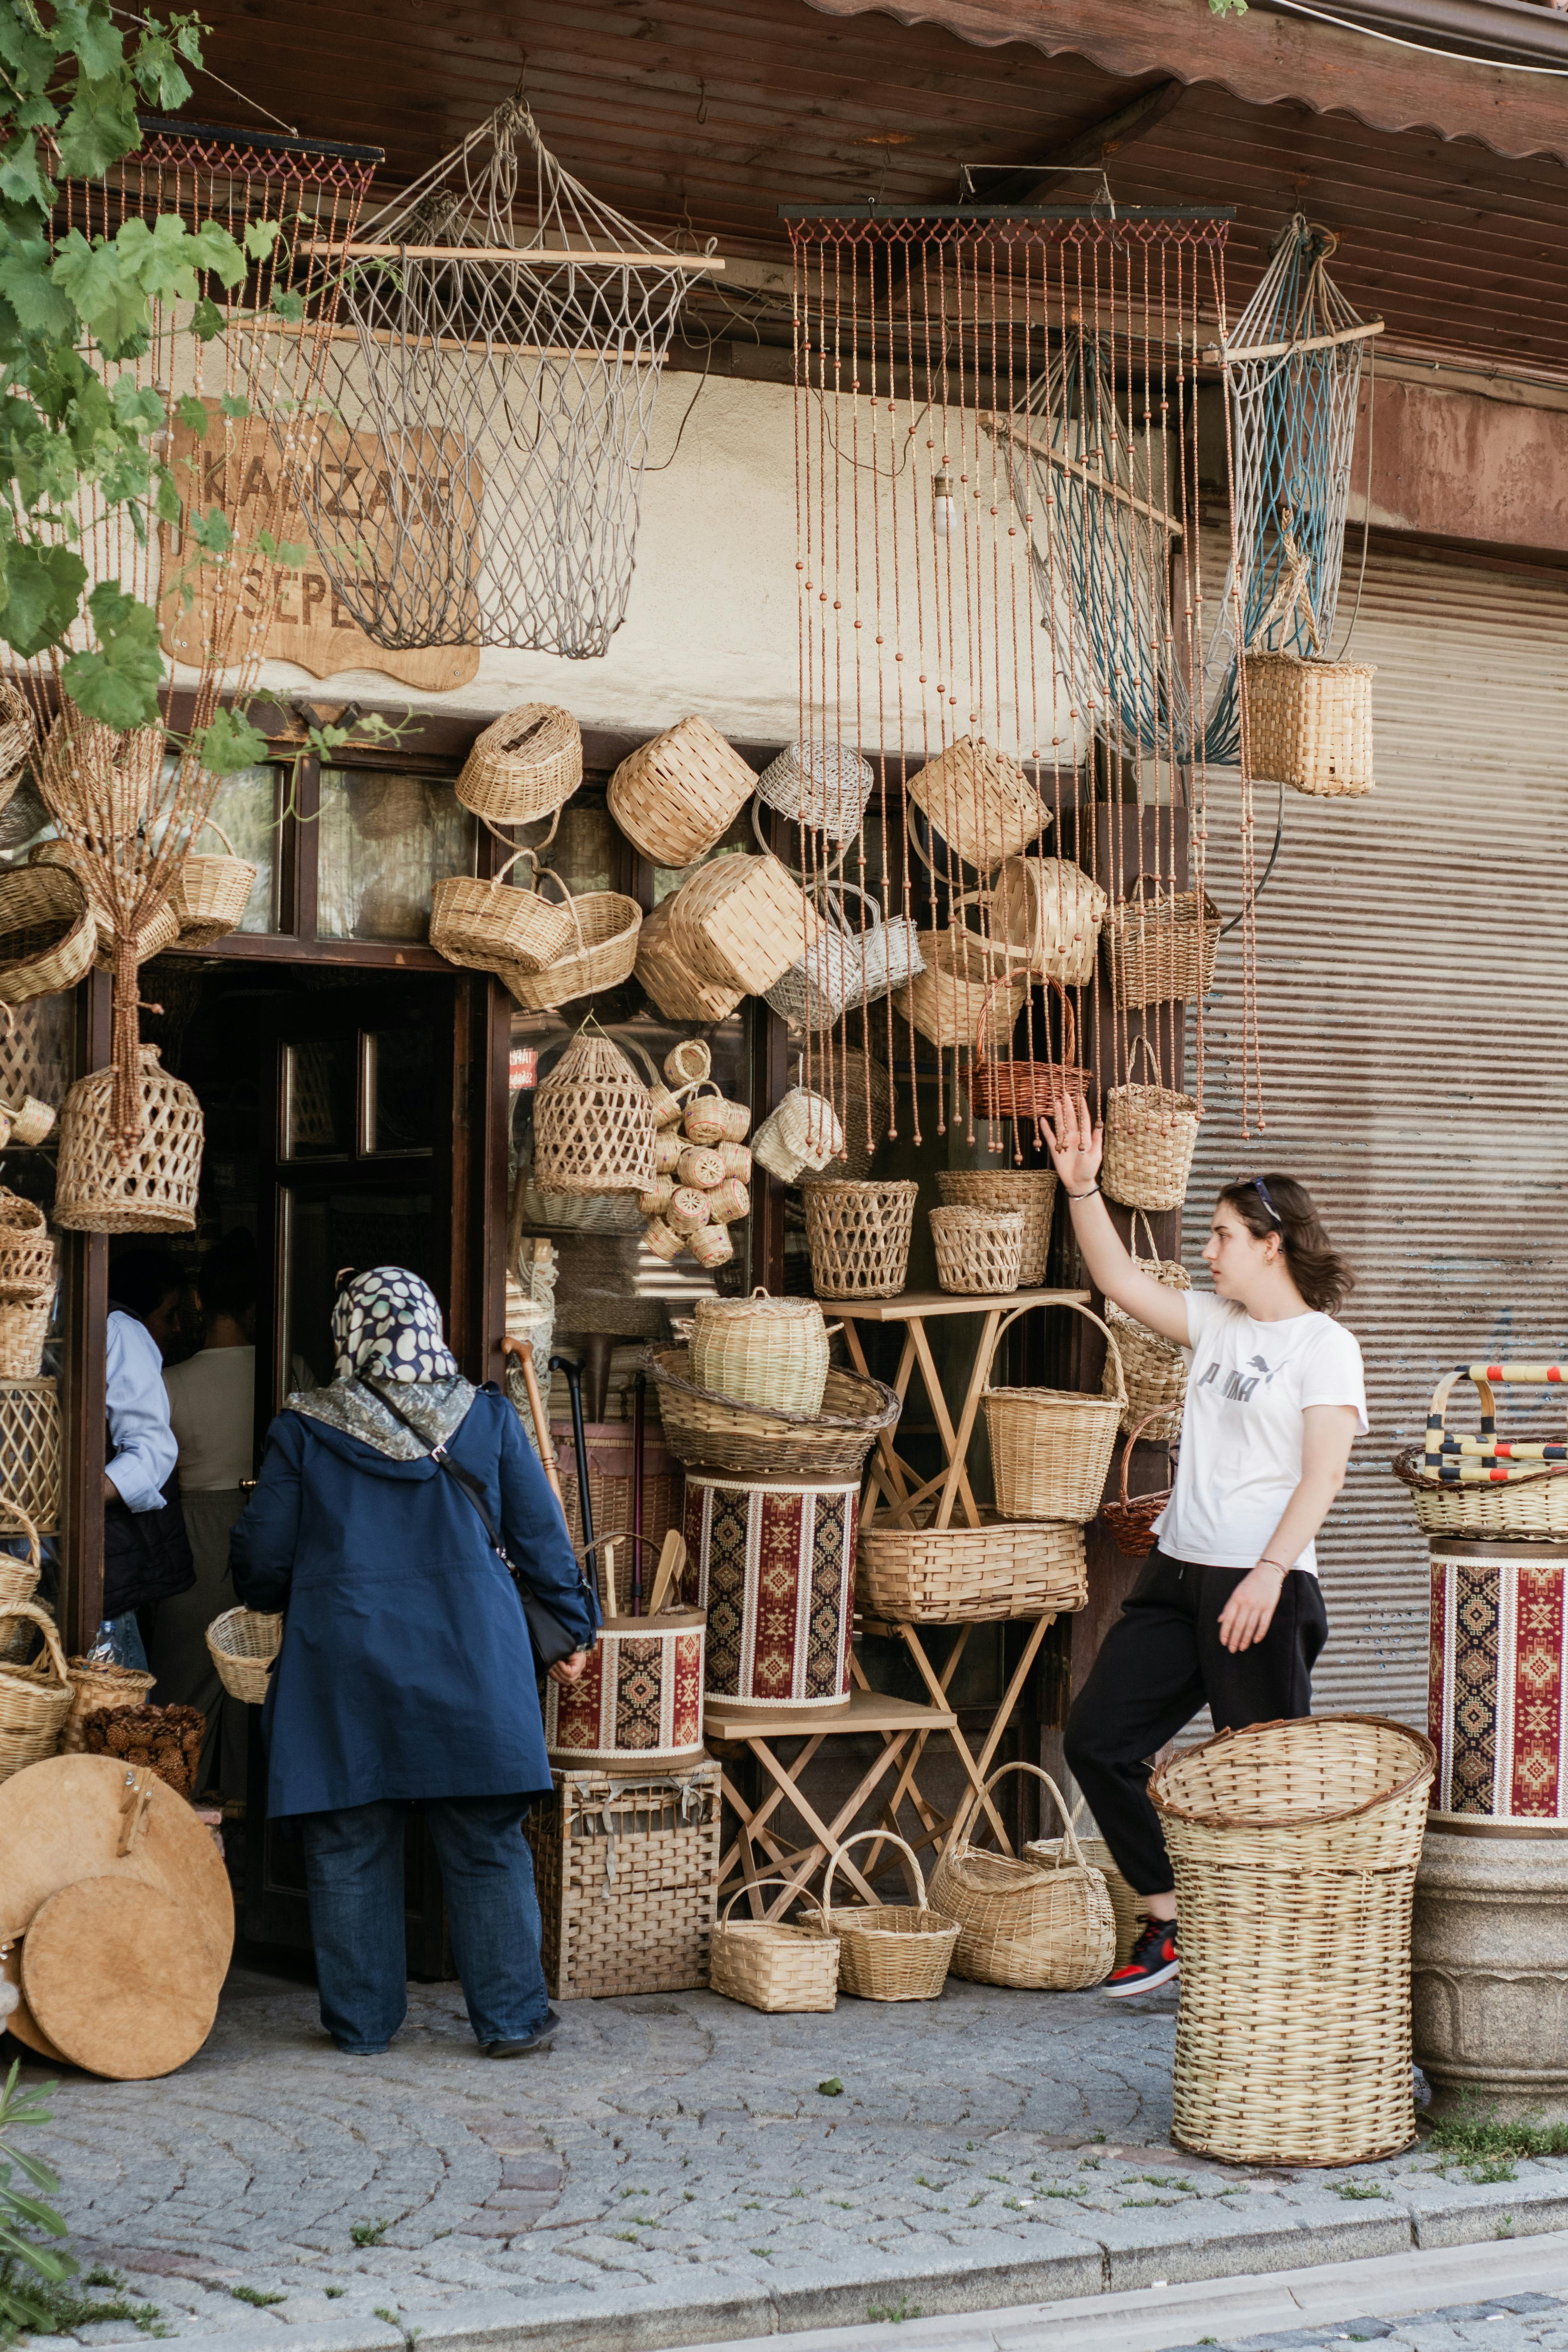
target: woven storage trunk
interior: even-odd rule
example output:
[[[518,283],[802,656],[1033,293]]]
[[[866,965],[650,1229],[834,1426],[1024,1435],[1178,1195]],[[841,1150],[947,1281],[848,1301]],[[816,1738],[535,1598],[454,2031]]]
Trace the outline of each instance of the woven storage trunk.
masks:
[[[175,874],[169,902],[182,942],[192,949],[208,946],[239,928],[258,869],[236,855],[230,838],[209,814],[201,831],[213,831],[223,844],[223,855],[192,852],[184,857]]]
[[[1173,1864],[1181,1926],[1181,1990],[1173,2071],[1173,2138],[1181,2147],[1229,2162],[1300,2166],[1361,2164],[1397,2153],[1415,2138],[1412,2066],[1410,1937],[1415,1881],[1436,1758],[1428,1740],[1404,1727],[1377,1718],[1347,1716],[1302,1718],[1225,1733],[1161,1767],[1149,1786]]]
[[[717,858],[690,876],[670,898],[669,936],[677,954],[697,978],[711,986],[762,994],[815,943],[822,929],[821,919],[783,864],[775,857],[736,855]]]
[[[821,1412],[812,1417],[745,1405],[700,1388],[690,1381],[688,1349],[662,1346],[648,1349],[642,1362],[659,1389],[662,1424],[671,1453],[690,1471],[736,1477],[799,1477],[810,1482],[858,1479],[878,1433],[895,1424],[901,1406],[894,1391],[880,1381],[831,1369],[826,1378]]]
[[[912,1850],[903,1839],[886,1830],[872,1830],[853,1835],[833,1853],[825,1875],[823,1899],[828,1930],[839,1937],[839,1989],[861,1998],[881,2000],[932,2000],[939,1997],[945,1983],[959,1930],[957,1923],[928,1905],[923,1873]],[[870,1841],[899,1848],[908,1859],[916,1881],[916,1904],[832,1906],[832,1884],[840,1861],[852,1846]]]
[[[1186,1361],[1181,1346],[1149,1328],[1113,1302],[1107,1302],[1106,1319],[1116,1339],[1125,1398],[1120,1426],[1123,1436],[1140,1428],[1150,1442],[1169,1441],[1180,1434],[1187,1376]],[[1143,1230],[1152,1255],[1146,1261],[1138,1255],[1138,1224],[1140,1211],[1131,1220],[1130,1254],[1137,1269],[1173,1291],[1183,1292],[1191,1287],[1191,1277],[1180,1261],[1160,1259],[1147,1214],[1143,1214]],[[1108,1397],[1117,1393],[1117,1369],[1108,1355],[1101,1389]]]
[[[84,1722],[89,1714],[104,1709],[140,1706],[148,1697],[157,1678],[151,1673],[111,1664],[96,1664],[79,1656],[69,1661],[68,1671],[71,1690],[70,1707],[60,1734],[59,1748],[63,1753],[85,1753]]]
[[[821,1308],[814,1299],[772,1297],[761,1287],[745,1299],[699,1298],[695,1303],[689,1360],[695,1384],[710,1391],[757,1406],[808,1415],[819,1413],[829,1364],[830,1344]]]
[[[0,1298],[30,1298],[45,1291],[52,1293],[57,1278],[57,1251],[42,1208],[0,1185]]]
[[[707,1615],[706,1687],[709,1695],[744,1702],[761,1711],[847,1705],[858,1484],[747,1484],[688,1475],[685,1521],[689,1595]]]
[[[691,971],[679,954],[669,931],[673,894],[667,896],[644,920],[637,941],[636,975],[639,983],[659,1011],[670,1021],[711,1025],[729,1018],[747,992],[738,987],[717,987]]]
[[[550,868],[539,878],[553,880],[563,896],[559,899],[547,899],[540,890],[510,887],[505,880],[514,858],[489,882],[457,876],[437,881],[433,889],[428,943],[450,961],[463,967],[489,971],[504,979],[508,969],[536,974],[579,949],[579,919],[564,882]]]
[[[791,1882],[770,1877],[750,1882],[731,1895],[713,1930],[710,1990],[725,1997],[768,2013],[833,2011],[837,2004],[840,1947],[838,1938],[828,1931],[824,1907],[805,1888],[798,1890],[798,1899],[815,1907],[816,1923],[802,1927],[757,1917],[733,1918],[734,1904],[761,1886]]]
[[[12,1604],[6,1615],[34,1624],[44,1636],[44,1654],[37,1664],[22,1665],[7,1661],[0,1664],[0,1780],[54,1753],[73,1699],[67,1662],[52,1616],[36,1602],[25,1601]]]
[[[756,1160],[785,1184],[795,1182],[806,1171],[818,1171],[844,1150],[844,1131],[831,1103],[816,1091],[795,1087],[789,1090],[758,1129],[752,1146]]]
[[[1011,1859],[973,1847],[968,1834],[981,1800],[972,1793],[955,1821],[932,1875],[932,1906],[959,1921],[960,1932],[951,1962],[952,1974],[973,1981],[1030,1990],[1077,1990],[1102,1981],[1113,1964],[1116,1942],[1115,1918],[1105,1880],[1083,1854],[1056,1781],[1036,1765],[1018,1761],[1002,1766],[985,1784],[987,1792],[1008,1772],[1030,1772],[1047,1789],[1064,1822],[1064,1836],[1049,1860],[1026,1849],[1024,1859]]]
[[[1107,1194],[1125,1205],[1146,1210],[1172,1211],[1184,1205],[1197,1138],[1199,1120],[1195,1097],[1163,1087],[1157,1055],[1146,1034],[1135,1039],[1128,1055],[1129,1083],[1107,1090],[1101,1181]],[[1131,1083],[1140,1047],[1154,1071],[1152,1085]]]
[[[821,832],[835,840],[853,839],[859,831],[875,781],[872,767],[857,751],[838,743],[793,741],[755,779],[757,799],[799,826]]]
[[[1221,912],[1205,894],[1200,909],[1197,893],[1160,887],[1157,878],[1140,875],[1128,897],[1110,909],[1104,925],[1105,961],[1118,1007],[1130,1010],[1169,1001],[1194,1001],[1205,997],[1212,987],[1221,929]],[[1154,879],[1153,896],[1142,896],[1143,886]]]
[[[1027,982],[1008,950],[964,928],[919,932],[917,942],[923,968],[893,999],[896,1011],[937,1046],[973,1049],[977,1028],[984,1024],[983,1040],[994,1052],[1006,1049],[1027,997]]]
[[[537,1090],[534,1101],[534,1181],[542,1191],[580,1195],[645,1192],[654,1181],[654,1125],[648,1092],[629,1060],[606,1034],[584,1029],[577,1035]]]
[[[595,892],[573,898],[574,934],[571,946],[557,959],[531,973],[509,963],[498,973],[516,1002],[526,1011],[548,1010],[620,985],[631,975],[636,961],[643,914],[637,900],[616,892]]]
[[[1257,780],[1283,783],[1305,794],[1338,797],[1369,793],[1373,788],[1371,684],[1376,667],[1305,659],[1290,653],[1248,653],[1245,663],[1251,772]]]
[[[975,1206],[940,1207],[928,1213],[936,1256],[939,1286],[944,1292],[970,1296],[996,1295],[1014,1292],[1019,1286],[1025,1237],[1024,1212]]]
[[[206,1627],[206,1647],[227,1695],[246,1704],[261,1705],[266,1699],[271,1665],[280,1650],[283,1626],[282,1615],[237,1608],[223,1612]]]
[[[757,777],[745,761],[704,718],[694,714],[681,720],[623,760],[607,787],[607,806],[620,829],[655,866],[683,868],[717,844],[755,789]]]
[[[991,938],[1009,950],[1012,969],[1025,968],[1035,980],[1055,979],[1066,986],[1082,986],[1093,980],[1097,949],[1109,901],[1105,891],[1070,860],[1035,856],[1008,859],[995,877],[990,898],[988,929]]]
[[[994,1511],[982,1507],[980,1528],[895,1527],[879,1522],[862,1531],[858,1540],[856,1598],[862,1615],[895,1622],[963,1623],[1069,1613],[1084,1608],[1088,1595],[1084,1532],[1079,1523],[1002,1522]]]
[[[909,780],[908,799],[925,815],[936,834],[963,863],[987,875],[1034,840],[1052,822],[1032,781],[1016,761],[983,741],[965,736],[948,748]]]
[[[584,1672],[577,1681],[563,1686],[549,1679],[544,1685],[543,1721],[547,1752],[552,1765],[575,1769],[594,1767],[615,1775],[684,1770],[702,1760],[703,1658],[707,1621],[701,1612],[675,1610],[650,1616],[606,1615]]]
[[[24,1513],[42,1537],[58,1533],[63,1473],[63,1435],[57,1382],[51,1376],[17,1380],[0,1380],[0,1495]]]
[[[1024,1237],[1017,1287],[1040,1287],[1045,1283],[1050,1234],[1058,1181],[1054,1171],[978,1171],[939,1170],[935,1180],[942,1205],[1022,1211],[1024,1217]]]
[[[581,732],[572,714],[555,706],[531,702],[497,719],[477,737],[458,777],[455,790],[459,802],[488,823],[502,825],[529,824],[555,811],[578,789],[584,772]]]
[[[805,1185],[805,1219],[814,1284],[820,1297],[830,1300],[899,1296],[906,1286],[918,1181],[876,1182],[819,1178]]]
[[[1087,1307],[1066,1302],[1105,1333],[1110,1360],[1116,1370],[1116,1393],[1110,1398],[1040,1388],[990,1388],[983,1390],[997,1504],[1004,1518],[1087,1521],[1098,1516],[1124,1401],[1117,1341],[1105,1324]],[[997,1328],[991,1359],[1009,1327],[1026,1307],[1007,1316]]]
[[[720,1849],[720,1766],[707,1761],[683,1774],[627,1780],[590,1769],[555,1770],[553,1795],[533,1802],[525,1820],[542,1916],[543,1966],[552,1999],[597,1998],[700,1989],[708,1980]]]
[[[74,988],[91,968],[98,943],[97,923],[78,879],[62,867],[48,865],[13,869],[0,876],[0,1002],[14,1004]]]
[[[110,1118],[115,1071],[107,1067],[80,1079],[69,1090],[62,1111],[54,1216],[58,1226],[102,1233],[194,1231],[204,1139],[204,1122],[199,1102],[194,1091],[162,1068],[158,1048],[144,1045],[138,1050],[143,1133],[123,1158],[115,1144]]]

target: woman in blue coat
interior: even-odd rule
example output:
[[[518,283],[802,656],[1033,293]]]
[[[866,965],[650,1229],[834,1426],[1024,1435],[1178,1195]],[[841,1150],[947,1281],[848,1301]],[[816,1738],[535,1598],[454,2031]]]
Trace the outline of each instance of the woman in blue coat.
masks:
[[[269,1428],[260,1480],[230,1540],[235,1588],[247,1608],[285,1614],[282,1643],[266,1701],[269,1816],[300,1816],[323,2023],[345,2053],[383,2053],[406,2015],[403,1857],[406,1811],[422,1806],[441,1862],[453,1946],[475,2034],[490,2057],[515,2057],[546,2045],[555,2025],[540,1959],[540,1915],[521,1819],[529,1800],[551,1790],[530,1635],[517,1589],[468,1492],[441,1465],[441,1454],[480,1485],[489,1522],[533,1590],[582,1648],[552,1671],[563,1681],[581,1675],[598,1627],[597,1607],[579,1574],[561,1509],[508,1402],[463,1380],[444,1341],[439,1307],[427,1286],[404,1269],[384,1267],[342,1278],[332,1317],[336,1377],[327,1388],[293,1394]]]

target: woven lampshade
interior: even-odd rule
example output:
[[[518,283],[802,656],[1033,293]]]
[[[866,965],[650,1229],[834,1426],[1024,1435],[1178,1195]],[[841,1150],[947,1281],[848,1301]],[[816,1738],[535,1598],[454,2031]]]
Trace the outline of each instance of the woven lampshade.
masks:
[[[655,1123],[648,1091],[620,1048],[604,1032],[582,1030],[537,1091],[534,1111],[534,1180],[542,1191],[573,1194],[641,1193],[653,1185]]]

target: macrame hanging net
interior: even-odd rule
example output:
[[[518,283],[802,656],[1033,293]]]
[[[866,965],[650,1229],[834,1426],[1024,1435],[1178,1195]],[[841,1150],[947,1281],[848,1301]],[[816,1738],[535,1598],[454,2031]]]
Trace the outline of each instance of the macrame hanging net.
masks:
[[[366,226],[342,275],[326,408],[300,472],[300,506],[340,602],[383,647],[504,646],[583,658],[603,657],[626,613],[634,567],[642,478],[662,362],[692,274],[719,265],[668,247],[589,194],[545,149],[527,104],[514,98]]]

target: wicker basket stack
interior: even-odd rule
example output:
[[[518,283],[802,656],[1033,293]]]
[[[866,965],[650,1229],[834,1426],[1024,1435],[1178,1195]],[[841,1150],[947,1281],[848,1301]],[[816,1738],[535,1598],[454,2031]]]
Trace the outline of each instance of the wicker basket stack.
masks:
[[[1037,1287],[1045,1282],[1052,1219],[1058,1186],[1055,1171],[1015,1170],[949,1170],[937,1172],[936,1182],[942,1205],[1021,1212],[1024,1217],[1024,1238],[1017,1287]]]
[[[639,1192],[637,1205],[645,1217],[644,1240],[656,1255],[671,1264],[689,1252],[706,1271],[729,1262],[735,1253],[730,1229],[751,1214],[752,1151],[745,1143],[751,1115],[747,1106],[727,1098],[706,1073],[710,1065],[707,1048],[698,1040],[688,1040],[670,1051],[661,1078],[643,1047],[636,1046],[650,1073],[649,1098],[655,1125],[653,1180]],[[686,1058],[694,1048],[701,1054],[702,1076],[694,1080],[685,1076]]]
[[[758,1129],[753,1148],[758,1162],[784,1183],[795,1183],[806,1171],[818,1172],[845,1151],[845,1133],[829,1099],[815,1091],[798,1087],[790,1089]]]
[[[41,1208],[0,1186],[0,1379],[26,1380],[39,1376],[58,1280],[56,1249]]]

